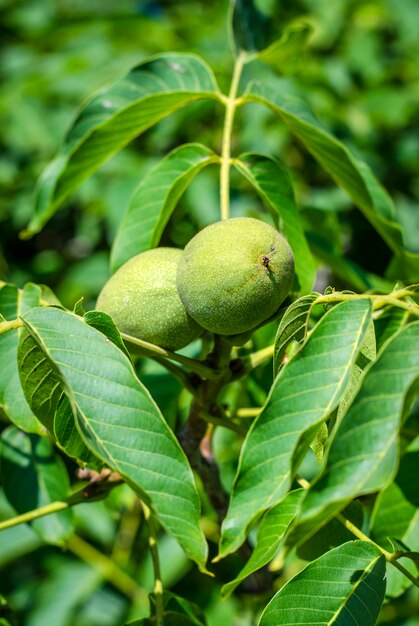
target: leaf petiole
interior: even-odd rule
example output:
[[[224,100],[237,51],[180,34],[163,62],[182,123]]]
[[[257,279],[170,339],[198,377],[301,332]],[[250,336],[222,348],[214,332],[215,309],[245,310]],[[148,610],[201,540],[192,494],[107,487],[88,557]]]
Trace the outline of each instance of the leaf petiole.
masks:
[[[18,319],[13,320],[0,322],[0,335],[5,333],[9,331],[23,326],[23,322]]]
[[[228,219],[229,215],[229,178],[231,162],[231,145],[232,133],[235,111],[238,103],[236,99],[239,82],[243,67],[246,61],[246,54],[241,52],[238,56],[235,62],[229,94],[224,100],[226,109],[225,114],[222,143],[220,178],[220,191],[221,213],[221,219]]]

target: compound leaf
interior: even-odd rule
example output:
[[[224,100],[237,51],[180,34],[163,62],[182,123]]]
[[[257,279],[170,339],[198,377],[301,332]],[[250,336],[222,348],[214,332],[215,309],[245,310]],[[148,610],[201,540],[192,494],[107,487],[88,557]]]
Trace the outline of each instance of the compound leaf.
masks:
[[[55,370],[70,404],[80,433],[88,448],[100,459],[125,479],[155,511],[164,527],[178,540],[190,558],[204,570],[207,550],[205,539],[199,526],[200,503],[190,466],[180,446],[148,392],[136,376],[130,360],[112,341],[107,341],[104,335],[71,313],[52,308],[38,309],[27,312],[23,319],[30,333],[43,355]],[[24,361],[25,352],[19,356]]]
[[[153,168],[148,172],[133,193],[123,217],[114,242],[111,255],[111,268],[114,273],[121,265],[134,256],[146,250],[157,246],[164,229],[179,199],[194,177],[206,166],[219,160],[216,154],[204,146],[196,143],[184,145],[173,150]]]
[[[275,217],[280,217],[284,233],[293,251],[295,258],[295,269],[299,284],[299,289],[303,292],[309,291],[312,287],[316,273],[316,266],[307,243],[294,195],[291,179],[286,169],[280,161],[261,154],[251,153],[245,153],[240,156],[234,165],[238,170],[254,187],[268,206],[274,213]]]
[[[277,593],[264,610],[258,626],[298,626],[318,624],[342,626],[375,626],[384,599],[385,587],[385,558],[377,547],[363,541],[356,541],[346,543],[330,551],[311,563],[294,577]]]
[[[171,113],[185,105],[201,99],[217,99],[219,94],[215,79],[208,65],[198,57],[190,54],[168,53],[146,60],[132,69],[124,78],[92,98],[80,112],[68,133],[56,159],[47,167],[38,184],[36,193],[35,212],[24,235],[30,236],[38,232],[67,196],[112,155],[120,150],[133,139]]]
[[[341,303],[325,314],[302,349],[277,376],[263,410],[253,423],[244,442],[227,515],[222,527],[219,558],[224,557],[241,545],[245,538],[247,529],[254,518],[265,510],[279,503],[289,488],[293,472],[307,450],[314,434],[322,422],[337,406],[348,382],[350,370],[360,348],[371,317],[371,305],[365,298]]]

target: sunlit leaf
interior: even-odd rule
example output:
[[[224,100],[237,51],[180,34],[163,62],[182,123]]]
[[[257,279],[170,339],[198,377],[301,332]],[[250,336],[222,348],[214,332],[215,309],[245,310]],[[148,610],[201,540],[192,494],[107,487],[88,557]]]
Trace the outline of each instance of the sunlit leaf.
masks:
[[[398,435],[401,417],[406,397],[410,389],[419,376],[419,322],[415,322],[398,332],[384,347],[376,361],[367,368],[360,390],[340,424],[330,448],[324,472],[312,486],[303,503],[300,515],[299,528],[302,533],[306,527],[316,528],[325,523],[355,497],[384,489],[395,476],[398,464]]]
[[[69,131],[57,157],[46,169],[38,184],[36,196],[35,212],[24,235],[30,236],[39,231],[67,196],[112,155],[120,150],[133,139],[171,113],[185,105],[198,100],[218,98],[218,88],[209,66],[196,55],[169,53],[146,60],[132,69],[124,78],[95,96],[83,107]]]
[[[307,450],[314,434],[322,422],[336,407],[347,385],[351,367],[356,358],[370,320],[371,308],[367,299],[358,299],[341,303],[326,313],[313,331],[305,346],[280,372],[275,380],[266,404],[249,431],[242,448],[239,465],[226,518],[223,523],[219,559],[233,551],[244,541],[248,527],[254,518],[265,510],[279,503],[289,488],[293,473]]]
[[[23,318],[44,359],[55,370],[73,410],[77,427],[86,444],[96,456],[124,478],[156,512],[162,524],[177,539],[191,559],[204,569],[206,557],[206,543],[199,525],[200,504],[191,469],[181,448],[146,389],[137,378],[131,363],[124,353],[101,333],[73,314],[52,308],[31,309]],[[19,358],[23,366],[28,355],[21,346]],[[25,392],[29,397],[33,390],[25,385]]]
[[[192,180],[204,167],[219,160],[216,154],[201,144],[186,144],[172,151],[161,161],[147,173],[133,193],[121,222],[112,248],[111,259],[112,271],[116,271],[121,265],[134,256],[146,250],[157,246],[164,229],[179,199]]]
[[[310,564],[287,583],[274,597],[265,609],[260,619],[259,626],[298,626],[318,624],[342,626],[374,626],[381,608],[385,591],[385,558],[376,547],[366,542],[354,541],[342,545],[332,550]]]

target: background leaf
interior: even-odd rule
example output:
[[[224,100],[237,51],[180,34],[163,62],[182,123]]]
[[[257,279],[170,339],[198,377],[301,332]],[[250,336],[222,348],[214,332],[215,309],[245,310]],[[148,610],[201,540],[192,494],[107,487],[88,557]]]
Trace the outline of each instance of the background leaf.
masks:
[[[335,548],[310,564],[292,579],[278,592],[267,606],[260,619],[259,626],[299,626],[305,624],[336,624],[336,626],[374,626],[378,617],[384,597],[385,587],[385,558],[376,547],[366,542],[354,541]]]
[[[206,557],[206,543],[199,525],[200,504],[191,469],[185,456],[176,439],[147,391],[136,376],[131,363],[122,351],[95,329],[84,323],[75,315],[51,308],[30,310],[23,319],[43,356],[55,369],[75,415],[77,427],[88,447],[113,470],[119,472],[125,479],[152,507],[167,530],[176,537],[191,559],[195,561],[204,569]],[[26,354],[22,346],[19,357],[24,365]],[[25,386],[26,393],[31,394],[31,388]]]
[[[34,605],[27,626],[44,626],[52,623],[56,626],[68,626],[74,622],[75,616],[81,604],[87,600],[101,583],[102,579],[100,572],[86,564],[69,560],[65,562],[56,561],[53,568],[44,579],[40,581],[34,601]]]
[[[385,345],[378,358],[367,370],[360,390],[342,421],[334,437],[327,459],[327,464],[321,476],[311,487],[302,505],[299,524],[301,533],[306,527],[318,527],[323,524],[345,506],[348,501],[362,494],[373,493],[386,487],[395,475],[398,464],[398,435],[403,407],[408,392],[419,375],[419,322],[415,322],[401,330]]]
[[[268,64],[276,70],[285,73],[289,73],[295,71],[299,64],[304,53],[307,41],[313,31],[309,24],[297,23],[286,27],[281,37],[266,48],[254,55],[255,58]]]
[[[241,155],[234,165],[242,175],[249,180],[273,213],[276,220],[280,218],[281,227],[293,251],[295,258],[295,267],[300,291],[307,292],[312,288],[316,273],[316,266],[307,243],[294,195],[291,179],[287,171],[280,161],[264,155],[252,153],[247,153]]]
[[[65,467],[62,461],[56,454],[50,443],[45,439],[33,434],[28,435],[14,427],[10,427],[2,433],[0,454],[2,483],[7,498],[19,514],[44,506],[56,501],[65,501],[69,495],[69,478]],[[34,520],[32,526],[46,542],[62,544],[72,531],[72,513],[69,509]]]
[[[260,50],[266,47],[270,41],[270,37],[269,20],[266,14],[262,13],[255,5],[254,0],[232,0],[231,23],[231,27],[234,45],[237,52],[252,52]]]
[[[177,148],[171,152],[147,173],[133,193],[122,219],[112,248],[111,259],[111,266],[113,273],[124,263],[134,256],[146,250],[157,246],[164,229],[179,199],[192,180],[203,168],[212,163],[219,161],[219,157],[213,152],[201,144],[187,144]]]
[[[344,392],[352,364],[355,360],[370,320],[371,308],[366,298],[342,303],[333,308],[321,319],[303,348],[280,373],[275,380],[265,407],[253,423],[243,445],[235,481],[226,518],[223,523],[220,545],[220,558],[234,550],[244,541],[249,524],[258,514],[280,502],[290,485],[292,474],[298,464],[296,455],[299,448],[299,461],[307,449],[316,430],[321,423],[335,408]]]
[[[187,104],[205,98],[218,99],[218,88],[209,66],[196,55],[174,53],[161,55],[147,60],[133,68],[123,79],[93,97],[81,111],[67,134],[65,141],[57,157],[46,169],[39,182],[36,195],[35,212],[24,235],[30,236],[39,231],[67,196],[85,179],[113,154],[123,148],[126,144],[169,114]]]

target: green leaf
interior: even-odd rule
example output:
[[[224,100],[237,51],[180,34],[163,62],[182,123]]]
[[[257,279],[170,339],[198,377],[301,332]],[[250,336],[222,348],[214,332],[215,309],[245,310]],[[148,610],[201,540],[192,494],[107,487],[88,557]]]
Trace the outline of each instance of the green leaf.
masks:
[[[294,195],[291,179],[286,169],[279,160],[261,154],[251,153],[244,153],[234,163],[239,172],[251,183],[274,214],[275,218],[280,217],[282,228],[295,256],[295,269],[299,284],[300,291],[307,292],[312,288],[316,273],[316,266],[307,243]]]
[[[354,541],[342,545],[332,550],[310,564],[289,581],[273,598],[262,613],[259,626],[297,626],[318,624],[344,626],[374,626],[378,617],[384,597],[385,589],[385,558],[375,546],[361,541]]]
[[[44,543],[40,536],[33,529],[30,524],[21,524],[0,531],[0,568],[4,568],[9,564],[37,549]],[[0,522],[16,516],[17,512],[10,504],[5,495],[3,489],[0,489]]]
[[[348,541],[353,540],[354,536],[344,525],[340,520],[333,518],[324,526],[318,530],[315,534],[310,536],[307,541],[301,540],[297,547],[297,553],[298,557],[307,561],[312,561],[325,553],[331,549]],[[363,510],[360,502],[355,501],[350,503],[343,512],[343,516],[359,528],[362,528],[363,520]],[[286,540],[288,549],[294,545],[292,533]]]
[[[362,375],[364,370],[371,362],[375,361],[377,355],[376,348],[375,328],[373,320],[371,319],[360,350],[358,357],[351,370],[350,381],[346,390],[340,402],[334,426],[336,429],[336,423],[339,424],[358,391],[362,383]]]
[[[406,535],[408,535],[411,525],[415,523],[415,519],[419,514],[415,506],[408,501],[404,496],[399,486],[395,483],[391,483],[386,489],[379,494],[375,503],[372,515],[371,528],[371,535],[375,541],[388,550],[391,550],[392,545],[388,538],[395,538],[406,543]],[[419,540],[417,537],[413,544],[407,544],[411,550],[419,550]],[[414,474],[411,478],[417,485],[418,481]]]
[[[18,350],[18,363],[20,379],[26,399],[37,418],[52,435],[54,434],[54,416],[62,397],[63,392],[60,378],[58,373],[48,360],[39,345],[26,328],[24,328],[19,337]]]
[[[72,126],[56,159],[47,167],[38,184],[36,194],[35,212],[23,236],[31,236],[40,230],[67,196],[111,156],[120,150],[133,139],[171,113],[192,102],[203,99],[219,99],[219,91],[212,72],[207,64],[198,57],[190,54],[168,53],[146,60],[135,67],[123,78],[91,99],[81,110]]]
[[[415,322],[398,332],[384,347],[377,360],[366,369],[361,388],[340,424],[330,448],[325,469],[316,482],[313,483],[302,505],[298,530],[303,533],[305,527],[318,528],[339,512],[351,500],[359,495],[372,493],[385,489],[396,473],[398,462],[398,435],[403,408],[408,392],[419,376],[419,322]]]
[[[302,342],[305,338],[308,329],[309,315],[313,303],[321,294],[314,292],[300,298],[291,304],[287,309],[279,324],[275,340],[274,357],[273,361],[274,369],[274,375],[276,375],[283,364],[283,358],[286,352],[288,345],[293,341]]]
[[[370,320],[371,306],[367,299],[356,299],[339,304],[324,315],[301,350],[277,376],[263,410],[253,423],[244,442],[228,511],[222,527],[219,558],[235,550],[244,541],[247,529],[254,518],[263,511],[279,503],[289,488],[293,473],[307,450],[315,431],[336,406],[345,390],[352,365],[357,355]]]
[[[54,413],[53,424],[53,433],[59,446],[69,456],[82,463],[87,463],[96,467],[100,465],[98,460],[85,444],[79,433],[71,404],[63,392]]]
[[[107,340],[112,341],[129,359],[130,356],[121,337],[120,332],[110,316],[104,312],[96,311],[90,311],[83,316],[83,320],[89,325],[95,328],[105,336]]]
[[[65,452],[69,456],[83,463],[90,463],[97,466],[97,460],[82,440],[76,427],[73,411],[63,392],[61,379],[57,371],[45,356],[42,350],[26,328],[20,334],[18,347],[19,351],[18,367],[24,393],[28,403],[38,419],[49,432],[56,439],[58,444]],[[91,314],[90,318],[99,324],[103,317],[110,318],[105,314],[99,314],[99,319]]]
[[[270,42],[270,32],[268,16],[261,12],[255,5],[254,0],[232,0],[231,23],[231,30],[234,46],[237,53],[244,52],[254,52],[265,48]]]
[[[171,152],[147,173],[133,193],[121,222],[112,248],[111,259],[111,268],[114,273],[121,265],[134,256],[146,250],[157,246],[164,229],[181,196],[194,177],[206,166],[219,161],[219,156],[204,146],[196,143],[182,145]]]
[[[1,362],[0,373],[0,407],[17,427],[31,433],[40,433],[42,429],[41,425],[32,412],[26,400],[20,384],[17,360],[17,351],[20,329],[14,329],[0,335],[0,358]],[[28,282],[21,291],[13,284],[4,284],[0,289],[0,313],[7,321],[16,319],[32,306],[39,306],[41,294],[40,287]]]
[[[28,621],[28,626],[44,626],[48,624],[54,624],[54,626],[68,626],[75,623],[76,614],[80,606],[87,601],[102,582],[102,577],[99,571],[89,565],[66,558],[62,560],[55,559],[49,573],[39,581]]]
[[[415,551],[419,551],[419,511],[417,507],[419,490],[418,457],[417,450],[408,451],[402,459],[396,481],[388,485],[378,496],[375,502],[371,518],[371,537],[388,551],[399,550],[406,555],[401,561],[403,566],[416,576],[417,572],[415,565]],[[386,595],[390,597],[399,597],[412,583],[398,570],[393,567],[388,569],[387,576],[388,581]],[[409,494],[413,494],[416,499],[416,504],[407,499]]]
[[[403,249],[403,243],[401,226],[396,220],[394,206],[390,197],[374,176],[366,164],[356,159],[345,145],[324,131],[303,102],[295,98],[287,98],[274,88],[254,82],[249,85],[246,93],[243,97],[246,102],[255,102],[264,104],[277,114],[294,134],[332,177],[349,195],[393,251],[400,262],[405,262],[410,275],[416,268],[416,276],[419,269],[419,255]]]
[[[256,544],[249,560],[239,573],[234,580],[224,585],[221,591],[223,597],[227,598],[242,581],[247,577],[270,562],[275,556],[286,532],[289,526],[294,519],[298,509],[304,490],[300,489],[289,492],[282,502],[271,509],[264,515],[259,526],[256,539]]]
[[[285,73],[293,72],[298,66],[304,53],[307,41],[312,32],[312,28],[309,24],[301,23],[297,23],[287,26],[282,35],[277,41],[275,41],[265,49],[255,54],[253,57],[270,65],[275,69]]]
[[[122,351],[111,342],[106,342],[106,337],[73,314],[52,308],[30,310],[23,319],[43,355],[56,371],[66,395],[71,404],[77,427],[86,444],[94,454],[126,480],[155,511],[164,527],[178,540],[190,558],[204,570],[207,546],[199,524],[200,503],[190,466],[175,437],[146,389],[136,377],[132,364]],[[21,361],[26,356],[22,352]]]
[[[407,500],[397,483],[392,483],[379,494],[375,502],[371,522],[371,537],[378,543],[391,552],[398,549],[407,555],[399,559],[401,563],[413,576],[417,576],[417,568],[414,562],[416,553],[405,550],[407,545],[411,551],[419,550],[419,511],[412,503]],[[401,572],[393,567],[389,567],[387,573],[387,588],[386,595],[392,598],[396,598],[412,585],[411,581]],[[410,482],[418,494],[418,466],[415,473],[410,476]],[[398,544],[404,544],[403,548]],[[408,555],[412,555],[413,559]]]
[[[164,618],[164,626],[207,626],[205,616],[201,608],[197,605],[169,591],[165,591],[163,594]],[[155,605],[154,597],[154,593],[150,597],[151,605]]]
[[[45,439],[33,434],[28,435],[14,427],[9,427],[2,433],[0,454],[2,482],[6,496],[19,515],[54,502],[66,500],[69,494],[69,481],[66,469],[62,461],[56,454],[50,443]],[[32,527],[48,543],[62,544],[72,531],[72,513],[69,509],[37,519],[32,522]]]
[[[382,311],[378,317],[374,321],[377,344],[377,350],[380,350],[387,340],[403,327],[407,323],[409,316],[409,312],[400,308],[394,307],[388,307]]]

